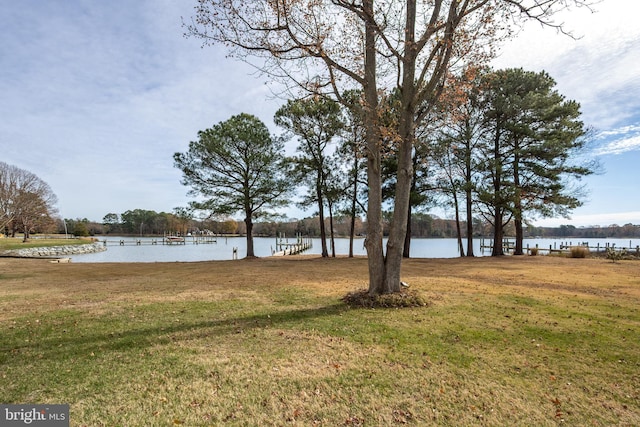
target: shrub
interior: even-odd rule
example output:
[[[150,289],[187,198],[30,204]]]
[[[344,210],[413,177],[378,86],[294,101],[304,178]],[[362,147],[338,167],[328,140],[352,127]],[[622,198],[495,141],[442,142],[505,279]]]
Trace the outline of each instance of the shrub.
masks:
[[[584,246],[575,246],[571,247],[569,252],[568,257],[573,258],[586,258],[589,256],[590,252],[588,247]]]
[[[529,249],[529,254],[532,256],[537,256],[539,251],[538,247],[534,247]]]
[[[77,237],[84,237],[89,236],[89,231],[85,222],[79,221],[77,222],[76,222],[73,230],[73,234]]]
[[[613,260],[611,261],[615,263],[619,260],[624,259],[628,252],[624,249],[620,250],[615,250],[615,247],[608,247],[606,248],[607,255],[607,259]]]

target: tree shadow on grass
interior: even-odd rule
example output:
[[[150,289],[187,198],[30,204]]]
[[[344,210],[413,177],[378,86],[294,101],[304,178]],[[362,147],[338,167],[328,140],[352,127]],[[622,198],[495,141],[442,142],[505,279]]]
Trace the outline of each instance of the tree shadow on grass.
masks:
[[[291,327],[324,317],[338,316],[351,308],[341,302],[323,307],[276,311],[272,311],[250,315],[200,321],[182,321],[178,323],[173,322],[173,316],[167,316],[162,320],[153,319],[153,327],[143,325],[131,325],[124,328],[120,326],[110,331],[106,331],[107,327],[103,325],[95,326],[106,332],[82,334],[65,333],[62,335],[37,337],[26,343],[18,337],[13,337],[10,343],[6,338],[0,341],[0,363],[9,363],[12,358],[24,359],[27,354],[37,353],[39,359],[51,359],[83,357],[93,353],[102,353],[141,350],[160,344],[170,346],[177,342],[198,339],[208,339],[222,340],[227,336],[235,335],[253,330],[274,327]],[[101,319],[91,320],[100,323]]]

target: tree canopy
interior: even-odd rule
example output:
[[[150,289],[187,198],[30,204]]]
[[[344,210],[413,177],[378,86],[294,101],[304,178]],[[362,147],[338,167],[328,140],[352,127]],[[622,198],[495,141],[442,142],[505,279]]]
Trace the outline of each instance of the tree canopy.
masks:
[[[438,99],[447,73],[454,67],[470,63],[482,63],[493,55],[496,42],[509,35],[513,26],[521,19],[533,19],[545,25],[556,26],[551,19],[554,13],[571,5],[586,5],[589,1],[571,0],[437,0],[425,2],[414,0],[399,1],[395,0],[320,0],[316,1],[288,0],[199,0],[194,20],[187,28],[188,33],[201,38],[207,43],[220,43],[227,46],[231,55],[248,60],[259,59],[257,66],[272,77],[286,83],[289,88],[330,95],[342,101],[342,93],[349,89],[360,89],[363,93],[363,120],[366,138],[368,193],[366,245],[369,265],[369,293],[374,294],[400,292],[400,270],[405,238],[413,172],[412,158],[416,127],[426,118]],[[394,205],[386,251],[383,251],[381,149],[384,129],[379,124],[384,104],[380,100],[396,87],[400,92],[398,125],[392,130],[398,161]]]

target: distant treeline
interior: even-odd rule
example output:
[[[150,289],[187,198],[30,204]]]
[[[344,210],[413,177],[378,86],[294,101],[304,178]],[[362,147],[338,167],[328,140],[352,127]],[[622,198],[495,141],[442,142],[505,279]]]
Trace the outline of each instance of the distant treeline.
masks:
[[[621,226],[616,224],[603,227],[596,226],[594,227],[577,227],[570,225],[562,225],[558,227],[530,227],[530,236],[553,237],[570,237],[593,238],[640,238],[640,225],[636,225],[629,223]]]
[[[146,235],[181,234],[207,232],[217,234],[246,234],[245,222],[232,219],[220,220],[199,220],[173,213],[138,210],[128,211],[120,215],[110,214],[106,215],[102,223],[94,222],[84,219],[66,219],[58,223],[58,233],[67,233],[80,236],[119,235]],[[562,225],[558,227],[525,227],[525,237],[596,238],[640,238],[640,225],[627,224],[620,226],[615,224],[605,227],[577,227],[570,225]],[[274,237],[283,234],[287,236],[301,235],[315,237],[321,235],[318,216],[300,219],[264,222],[254,224],[254,236]],[[456,225],[454,220],[444,219],[425,213],[412,214],[411,227],[413,238],[456,238]],[[337,215],[334,219],[334,229],[337,236],[349,236],[350,217]],[[492,236],[492,226],[476,218],[473,228],[475,236]],[[364,236],[366,224],[358,217],[355,222],[356,236]],[[513,236],[516,231],[510,223],[506,228],[506,235]],[[463,237],[466,228],[462,226]]]

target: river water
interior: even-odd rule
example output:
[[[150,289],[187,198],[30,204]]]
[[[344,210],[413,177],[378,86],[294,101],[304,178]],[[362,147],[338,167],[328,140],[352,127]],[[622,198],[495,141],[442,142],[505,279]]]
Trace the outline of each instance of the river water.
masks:
[[[162,245],[162,238],[108,236],[106,240],[107,250],[99,253],[72,256],[72,261],[89,263],[100,262],[190,262],[233,259],[233,251],[236,247],[239,259],[246,256],[246,237],[218,237],[216,243],[194,244],[191,238],[186,238],[186,244]],[[414,238],[411,242],[411,258],[451,258],[459,256],[456,239],[436,239]],[[640,243],[640,239],[568,239],[524,239],[524,246],[534,247],[538,245],[540,249],[559,249],[563,244],[574,245],[588,243],[590,247],[604,247],[614,245],[618,248],[636,248]],[[255,237],[254,242],[255,255],[259,257],[268,257],[276,248],[276,238],[267,238]],[[336,241],[336,255],[348,255],[349,239],[339,237]],[[354,241],[354,256],[365,256],[364,239],[360,238]],[[314,237],[311,248],[303,254],[321,254],[321,240]],[[489,250],[480,251],[481,239],[474,239],[474,252],[475,256],[490,255]],[[120,240],[124,240],[124,245],[120,245]],[[295,238],[287,241],[293,243]],[[99,240],[104,243],[104,237]],[[490,240],[484,240],[488,244]]]

